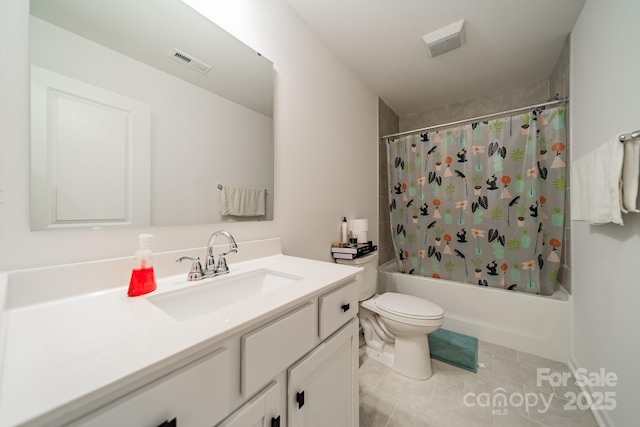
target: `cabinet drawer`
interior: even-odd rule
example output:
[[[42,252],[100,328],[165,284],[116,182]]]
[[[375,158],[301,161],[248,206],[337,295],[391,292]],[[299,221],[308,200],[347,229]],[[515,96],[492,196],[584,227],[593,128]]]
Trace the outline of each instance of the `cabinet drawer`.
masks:
[[[316,305],[310,302],[296,310],[257,329],[247,334],[242,337],[241,378],[241,393],[245,396],[250,395],[256,391],[314,347],[316,340],[315,335],[316,327]]]
[[[81,427],[134,426],[154,427],[175,419],[179,427],[201,427],[215,425],[229,413],[228,395],[229,349],[222,348],[181,368],[125,396],[81,419],[72,425]]]
[[[352,282],[320,297],[319,300],[319,329],[318,333],[321,339],[325,339],[356,315],[358,311],[358,291],[356,282]]]

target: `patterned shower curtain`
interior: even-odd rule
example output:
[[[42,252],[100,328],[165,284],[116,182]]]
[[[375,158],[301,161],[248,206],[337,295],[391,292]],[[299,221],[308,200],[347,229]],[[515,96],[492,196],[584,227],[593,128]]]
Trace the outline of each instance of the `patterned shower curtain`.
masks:
[[[487,286],[547,295],[555,291],[561,263],[563,235],[566,163],[566,133],[564,107],[557,107],[453,128],[387,140],[391,230],[397,259],[402,272]]]

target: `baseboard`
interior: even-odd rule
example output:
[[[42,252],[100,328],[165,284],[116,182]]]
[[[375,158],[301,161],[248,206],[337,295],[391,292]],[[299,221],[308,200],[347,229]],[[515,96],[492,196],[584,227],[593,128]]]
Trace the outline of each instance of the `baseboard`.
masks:
[[[591,409],[596,421],[600,427],[616,427],[615,424],[609,415],[609,412],[603,410],[595,409]],[[572,355],[569,363],[569,367],[571,371],[574,376],[577,369],[581,368],[574,357]],[[588,384],[584,384],[580,386],[581,391],[592,396],[594,391],[592,387]]]

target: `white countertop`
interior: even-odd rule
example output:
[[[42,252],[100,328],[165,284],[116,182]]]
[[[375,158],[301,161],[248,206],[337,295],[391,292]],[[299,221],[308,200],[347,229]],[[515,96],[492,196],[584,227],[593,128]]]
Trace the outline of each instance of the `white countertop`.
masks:
[[[127,287],[119,287],[5,310],[3,314],[4,337],[0,397],[0,427],[23,425],[37,425],[69,408],[79,408],[87,399],[113,392],[142,375],[176,362],[190,353],[200,350],[324,292],[330,288],[353,279],[359,268],[281,255],[275,255],[231,264],[229,274],[197,282],[186,282],[186,264],[184,274],[158,280],[158,288],[154,293],[132,298],[127,297]],[[261,268],[265,268],[304,277],[300,281],[260,297],[252,298],[191,320],[177,321],[148,301],[146,297],[237,275]]]

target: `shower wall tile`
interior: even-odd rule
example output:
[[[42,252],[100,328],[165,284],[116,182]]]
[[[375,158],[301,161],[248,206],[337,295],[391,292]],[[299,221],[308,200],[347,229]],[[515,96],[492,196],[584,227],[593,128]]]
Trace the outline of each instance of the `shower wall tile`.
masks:
[[[422,119],[421,118],[422,127],[432,126],[436,125],[450,121],[449,116],[449,106],[444,106],[438,108],[432,109],[421,113]]]
[[[566,38],[563,47],[558,61],[557,66],[559,70],[559,74],[564,75],[567,70],[569,69],[570,61],[571,37],[570,33]]]
[[[399,132],[409,131],[412,130],[424,127],[422,124],[422,119],[420,113],[413,114],[407,115],[399,118]]]
[[[570,268],[565,265],[563,265],[560,271],[559,277],[560,279],[561,285],[570,295],[572,292],[572,272],[571,268]]]
[[[395,258],[395,251],[393,245],[378,249],[379,253],[379,265],[381,265]],[[387,233],[390,234],[389,230],[387,228]]]
[[[549,90],[551,98],[557,94],[559,98],[563,98],[566,96],[565,93],[564,74],[560,74],[558,67],[559,66],[555,66],[553,71],[550,77],[549,82],[550,88]]]
[[[509,110],[513,108],[513,89],[509,89],[497,92],[492,94],[480,97],[478,101],[478,115],[482,116]]]
[[[379,235],[379,240],[380,241],[376,242],[379,248],[383,248],[392,244],[391,240],[390,229],[390,221],[389,214],[384,212],[388,212],[389,200],[381,197],[379,200],[379,225],[378,229]],[[378,261],[383,262],[380,256]]]
[[[383,223],[388,224],[390,223],[389,204],[389,197],[379,197],[379,219],[381,224]],[[383,245],[383,237],[380,238],[379,246]],[[387,244],[391,243],[387,240]],[[389,233],[384,233],[387,234]]]
[[[378,166],[379,174],[378,178],[379,188],[379,211],[378,228],[379,242],[377,242],[379,254],[379,264],[382,264],[394,258],[394,253],[393,244],[391,240],[389,209],[389,194],[388,185],[386,141],[382,140],[378,140],[379,157]],[[400,121],[398,116],[383,100],[379,98],[379,136],[397,133],[400,131]]]
[[[483,115],[491,114],[547,101],[551,97],[550,90],[550,78],[532,84],[512,89],[504,89],[476,98],[464,100],[421,112],[409,114],[399,118],[399,132],[403,132],[465,119]],[[555,82],[556,86],[561,83]],[[561,84],[565,85],[567,81]]]
[[[476,98],[465,101],[453,103],[449,105],[449,121],[456,121],[463,120],[479,116],[478,115],[478,99],[474,99]]]
[[[378,160],[379,180],[379,197],[388,197],[389,192],[388,185],[387,160],[386,140],[380,140],[378,144],[379,148],[378,153],[379,162]]]
[[[387,127],[388,126],[389,118],[389,108],[384,101],[380,98],[378,98],[379,123],[379,131],[381,131]]]
[[[549,79],[546,79],[539,82],[529,85],[517,88],[514,91],[514,108],[525,107],[534,104],[542,103],[546,101],[550,98],[549,85]]]
[[[383,136],[388,134],[397,133],[398,131],[398,124],[399,120],[397,115],[383,100],[379,98],[379,136]]]
[[[568,267],[570,267],[571,261],[571,245],[569,244],[563,244],[563,255],[562,253],[563,264]],[[564,239],[565,243],[571,241],[571,228],[566,227],[564,231]]]

